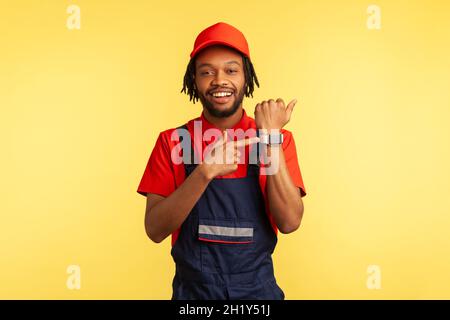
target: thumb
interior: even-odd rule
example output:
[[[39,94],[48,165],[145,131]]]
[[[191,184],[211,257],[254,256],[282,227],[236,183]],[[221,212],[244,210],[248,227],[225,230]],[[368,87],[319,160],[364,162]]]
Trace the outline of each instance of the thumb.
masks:
[[[297,99],[293,99],[288,105],[286,109],[287,112],[289,117],[290,117],[295,105],[296,105],[297,101]]]

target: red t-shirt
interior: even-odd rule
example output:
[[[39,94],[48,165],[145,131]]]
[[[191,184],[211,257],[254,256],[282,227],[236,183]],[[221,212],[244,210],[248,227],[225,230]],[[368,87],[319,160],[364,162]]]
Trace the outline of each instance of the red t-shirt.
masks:
[[[145,196],[149,193],[157,194],[166,197],[168,196],[182,184],[185,178],[184,164],[175,164],[171,159],[172,149],[180,142],[171,140],[172,133],[177,128],[171,128],[160,133],[149,159],[143,175],[137,190],[137,192]],[[300,188],[301,196],[304,197],[306,192],[298,162],[297,154],[294,139],[290,131],[283,129],[280,131],[284,134],[283,148],[286,164],[294,185]],[[266,210],[274,231],[277,232],[277,228],[273,218],[269,210],[268,201],[266,195],[266,187],[267,175],[260,174],[259,179],[260,186],[264,197]],[[217,127],[206,120],[202,111],[201,117],[190,120],[187,124],[187,128],[193,138],[194,136],[194,121],[201,121],[202,135],[205,130]],[[256,129],[256,125],[254,119],[248,116],[244,110],[240,121],[231,129],[240,129],[244,130],[251,129]],[[230,174],[216,177],[217,179],[236,178],[246,177],[247,167],[244,162],[243,164],[238,164],[238,169],[234,172]],[[202,143],[202,150],[204,151],[206,147],[212,141],[202,141],[205,139],[201,139],[195,142]],[[179,229],[172,234],[172,246],[178,238]],[[246,149],[248,160],[248,146]],[[196,145],[196,150],[201,147]],[[196,151],[201,156],[201,152]]]

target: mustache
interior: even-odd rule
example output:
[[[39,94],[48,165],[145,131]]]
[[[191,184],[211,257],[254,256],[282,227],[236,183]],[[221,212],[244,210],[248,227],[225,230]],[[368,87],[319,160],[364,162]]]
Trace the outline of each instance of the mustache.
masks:
[[[236,90],[232,88],[228,87],[216,87],[207,91],[207,94],[211,94],[215,92],[221,91],[234,93]]]

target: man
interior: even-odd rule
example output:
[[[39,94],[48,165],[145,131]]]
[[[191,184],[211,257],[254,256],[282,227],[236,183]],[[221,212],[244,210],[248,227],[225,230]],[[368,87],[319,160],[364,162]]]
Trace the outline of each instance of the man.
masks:
[[[172,253],[176,266],[172,299],[284,299],[284,293],[276,283],[271,256],[277,241],[277,232],[291,233],[299,227],[304,212],[302,198],[306,194],[297,160],[296,149],[292,134],[283,128],[289,120],[296,101],[292,101],[286,106],[282,99],[264,101],[255,106],[255,119],[248,117],[242,105],[244,96],[252,96],[255,84],[259,86],[245,37],[239,30],[225,23],[217,23],[202,31],[197,37],[184,78],[183,89],[194,103],[200,100],[204,108],[201,116],[190,121],[186,125],[161,132],[151,155],[137,191],[147,197],[145,228],[150,239],[158,243],[172,234]],[[251,150],[264,150],[277,165],[272,174],[265,174],[270,161],[250,163]],[[178,147],[180,141],[187,143],[188,148],[182,148],[183,162],[175,161],[180,154]],[[210,131],[220,132],[212,142]],[[237,132],[247,132],[243,139],[239,139]],[[192,156],[198,160],[192,163]]]

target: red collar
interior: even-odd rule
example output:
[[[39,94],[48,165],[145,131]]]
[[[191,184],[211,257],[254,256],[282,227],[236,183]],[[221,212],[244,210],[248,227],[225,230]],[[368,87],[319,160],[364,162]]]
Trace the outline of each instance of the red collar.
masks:
[[[242,109],[242,115],[240,120],[231,128],[229,129],[241,129],[245,130],[251,127],[255,127],[251,125],[254,121],[251,117],[247,116],[245,109]],[[200,117],[194,120],[201,120],[202,122],[202,129],[203,131],[211,128],[218,128],[213,124],[211,123],[206,119],[204,115],[204,111],[203,110]]]
[[[206,146],[214,141],[209,140],[209,141],[203,139],[203,134],[206,130],[214,128],[218,130],[218,128],[204,117],[204,113],[202,111],[201,116],[191,120],[187,123],[187,127],[189,132],[194,135],[193,143],[197,152],[203,156],[203,151]],[[254,119],[246,115],[246,111],[242,108],[242,115],[240,120],[231,128],[228,130],[243,130],[244,132],[249,129],[256,129],[256,124]],[[201,136],[198,136],[195,131],[194,122],[201,121]],[[253,137],[252,131],[248,134]],[[238,167],[242,167],[241,163]],[[202,149],[202,152],[198,151]]]

